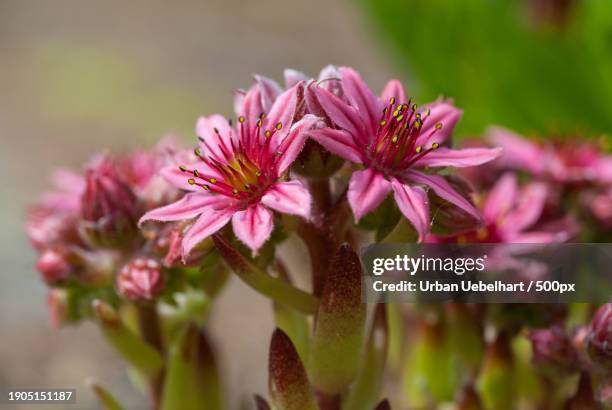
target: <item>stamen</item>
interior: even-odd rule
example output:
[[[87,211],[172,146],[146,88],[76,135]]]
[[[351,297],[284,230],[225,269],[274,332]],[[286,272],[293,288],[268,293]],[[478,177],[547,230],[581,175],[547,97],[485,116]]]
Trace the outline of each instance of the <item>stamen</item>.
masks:
[[[243,116],[239,116],[238,119],[239,123],[243,124],[246,120],[247,119]]]
[[[440,144],[436,142],[432,144],[432,149],[434,150],[439,148]]]
[[[278,122],[275,126],[277,130],[281,130],[283,126],[281,122]]]

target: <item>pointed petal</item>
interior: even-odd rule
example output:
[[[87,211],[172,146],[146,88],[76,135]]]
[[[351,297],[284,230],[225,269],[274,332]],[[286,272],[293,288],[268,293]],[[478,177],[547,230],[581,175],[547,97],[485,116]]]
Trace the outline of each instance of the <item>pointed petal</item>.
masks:
[[[387,84],[383,90],[381,97],[384,103],[388,102],[391,98],[395,98],[396,102],[401,104],[407,102],[406,94],[404,88],[402,84],[399,80],[390,80]]]
[[[181,199],[173,203],[150,211],[143,215],[139,222],[141,224],[146,221],[152,220],[159,221],[174,221],[190,219],[202,213],[206,210],[225,206],[229,206],[230,199],[204,192],[192,193],[186,195]]]
[[[541,172],[544,163],[543,158],[544,157],[543,150],[537,145],[506,129],[499,127],[493,127],[486,131],[486,139],[491,143],[504,149],[500,161],[509,166],[515,167],[537,173]]]
[[[353,172],[352,176],[349,183],[348,194],[348,200],[354,215],[356,221],[359,221],[363,216],[379,206],[391,190],[391,184],[381,173],[367,168],[366,170]]]
[[[363,163],[361,151],[358,147],[350,133],[343,130],[337,130],[329,128],[322,128],[309,131],[309,135],[330,152],[343,158],[358,164]]]
[[[393,179],[391,183],[394,193],[394,197],[399,208],[402,213],[414,226],[419,236],[420,242],[426,237],[429,232],[430,222],[430,217],[427,193],[420,187],[412,187],[397,180]]]
[[[233,132],[226,118],[218,114],[214,114],[212,115],[199,117],[196,124],[196,134],[206,142],[208,146],[208,148],[201,143],[202,148],[205,155],[207,154],[209,149],[213,150],[215,155],[221,158],[225,157],[221,148],[222,146],[225,147],[226,151],[231,152],[232,143],[231,142]]]
[[[302,81],[306,82],[310,80],[308,76],[301,72],[297,70],[287,68],[284,71],[285,87],[290,88],[296,85]]]
[[[520,232],[533,225],[538,221],[542,214],[546,201],[548,190],[546,184],[534,182],[529,184],[522,189],[518,198],[518,203],[513,210],[507,214],[503,222],[503,227],[516,232]]]
[[[517,197],[518,185],[516,175],[509,173],[505,173],[498,181],[491,190],[486,199],[483,209],[483,215],[486,220],[490,222],[495,222],[507,214],[515,203]]]
[[[476,208],[465,198],[455,191],[449,183],[442,176],[436,175],[428,175],[414,171],[409,171],[405,173],[405,177],[415,182],[429,186],[438,196],[455,205],[480,221],[481,216]]]
[[[274,102],[274,103],[267,114],[264,127],[271,130],[275,128],[280,123],[282,128],[274,133],[273,140],[273,144],[283,140],[289,131],[292,124],[296,109],[297,101],[298,84],[282,93]]]
[[[273,213],[261,205],[256,204],[243,211],[236,212],[232,218],[232,224],[233,230],[237,238],[250,248],[253,252],[257,252],[261,247],[269,238],[273,228]]]
[[[365,82],[355,70],[347,67],[342,67],[339,69],[342,77],[343,86],[346,94],[350,101],[358,108],[360,115],[366,119],[365,123],[367,126],[366,131],[372,133],[376,130],[382,108],[382,104],[372,92]]]
[[[365,133],[364,122],[355,108],[349,105],[336,96],[331,93],[323,87],[312,84],[310,88],[316,96],[319,103],[329,118],[340,127],[347,131],[358,139],[363,141],[367,141],[372,137]]]
[[[289,133],[284,140],[280,142],[276,152],[281,154],[280,155],[278,166],[279,173],[283,173],[294,161],[301,151],[308,137],[308,132],[319,120],[318,118],[310,114],[306,114],[302,119],[293,125]]]
[[[341,97],[344,93],[341,80],[341,75],[337,67],[333,65],[328,65],[320,71],[317,82],[318,81],[322,87],[329,91],[336,96]]]
[[[294,180],[286,182],[280,182],[273,185],[262,198],[261,202],[265,205],[279,212],[301,216],[307,219],[310,217],[311,203],[311,197],[309,191],[300,181]]]
[[[448,139],[457,123],[462,116],[463,112],[448,102],[441,101],[426,105],[425,107],[425,111],[430,108],[431,112],[429,116],[425,121],[417,145],[424,146],[430,146],[434,143],[442,144]],[[437,123],[442,123],[442,128],[438,130],[434,130]],[[430,137],[431,133],[435,131],[435,133]]]
[[[271,79],[260,75],[255,75],[255,79],[257,84],[260,88],[261,96],[261,101],[264,111],[269,111],[277,97],[281,94],[282,90],[278,83]]]
[[[216,211],[211,209],[201,214],[197,221],[191,226],[183,238],[182,243],[182,253],[184,258],[189,255],[189,254],[193,248],[205,239],[219,230],[231,219],[234,212],[227,209]]]
[[[236,114],[239,116],[244,116],[246,120],[245,125],[249,125],[252,126],[258,119],[261,114],[265,112],[264,108],[262,104],[261,88],[254,84],[241,99],[242,106],[235,106]]]
[[[483,164],[493,160],[501,154],[502,148],[496,148],[491,149],[485,148],[469,148],[457,150],[442,147],[430,152],[413,164],[416,167],[458,167],[456,168],[475,166]]]

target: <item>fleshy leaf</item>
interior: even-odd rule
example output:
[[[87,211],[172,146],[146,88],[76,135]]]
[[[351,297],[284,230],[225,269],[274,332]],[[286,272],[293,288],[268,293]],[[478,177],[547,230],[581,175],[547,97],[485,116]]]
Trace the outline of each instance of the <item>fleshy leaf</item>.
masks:
[[[93,381],[90,381],[87,383],[98,399],[101,405],[104,410],[124,410],[124,408],[115,398],[108,390]]]
[[[94,300],[93,306],[96,317],[103,333],[107,340],[128,363],[143,374],[150,377],[156,376],[163,366],[161,355],[152,347],[144,342],[134,333],[125,326],[116,312],[111,306],[104,302],[99,300]]]
[[[276,329],[271,340],[269,358],[269,381],[268,379],[269,392],[273,407],[279,410],[316,410],[317,406],[315,400],[306,372],[294,346],[288,336],[281,329]]]
[[[351,389],[343,407],[344,410],[356,410],[374,407],[378,400],[382,388],[385,365],[388,347],[388,332],[385,308],[385,304],[377,304],[373,321],[365,347],[364,358],[361,362],[362,366],[355,381],[351,387]]]
[[[333,257],[323,290],[321,302],[317,315],[311,352],[309,369],[313,384],[321,391],[328,394],[337,394],[344,390],[355,378],[358,371],[363,340],[366,315],[366,307],[361,300],[361,266],[358,256],[349,245],[342,245]]]
[[[279,303],[289,306],[301,312],[309,314],[316,312],[318,304],[317,298],[274,277],[263,271],[234,248],[224,239],[219,235],[213,235],[214,242],[222,257],[235,274],[241,278],[244,282],[260,293]]]

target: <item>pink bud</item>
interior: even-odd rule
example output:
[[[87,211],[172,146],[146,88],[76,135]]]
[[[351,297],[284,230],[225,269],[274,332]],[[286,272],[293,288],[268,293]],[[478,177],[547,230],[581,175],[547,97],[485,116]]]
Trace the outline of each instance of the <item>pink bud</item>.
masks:
[[[159,294],[163,288],[164,284],[160,263],[156,259],[145,257],[135,257],[120,270],[116,280],[116,286],[119,293],[124,297],[131,300],[151,300]]]
[[[595,363],[600,363],[605,366],[612,366],[612,303],[607,303],[600,307],[593,317],[587,337],[587,347],[590,358]]]
[[[533,361],[537,364],[551,366],[557,370],[566,371],[570,372],[577,369],[578,365],[578,355],[573,346],[572,341],[560,326],[554,326],[547,329],[532,330],[529,334],[533,349]]]
[[[56,249],[48,249],[43,251],[36,264],[36,268],[41,274],[46,283],[51,284],[57,284],[67,279],[71,272],[71,267],[66,258],[66,254]]]
[[[81,217],[87,224],[86,229],[88,234],[97,242],[111,245],[123,242],[127,234],[133,234],[136,230],[137,217],[136,196],[130,187],[117,172],[113,163],[108,159],[104,159],[95,167],[88,170],[86,176],[86,187],[82,197]]]

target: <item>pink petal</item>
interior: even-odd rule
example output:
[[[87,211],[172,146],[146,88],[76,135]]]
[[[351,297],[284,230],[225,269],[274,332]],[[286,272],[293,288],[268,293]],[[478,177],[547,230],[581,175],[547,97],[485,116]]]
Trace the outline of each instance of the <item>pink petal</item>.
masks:
[[[261,114],[265,112],[264,108],[262,104],[261,88],[254,84],[241,99],[242,106],[236,106],[237,101],[235,99],[235,108],[237,116],[244,116],[246,120],[245,125],[251,125],[256,122]]]
[[[180,189],[189,191],[198,192],[202,191],[201,187],[197,185],[192,185],[187,182],[193,175],[189,172],[184,172],[180,170],[179,165],[170,165],[162,168],[159,172],[160,175],[173,186]],[[220,180],[223,178],[217,171],[206,165],[202,162],[195,164],[184,164],[190,170],[197,169],[200,175],[204,175],[216,178]]]
[[[232,143],[231,143],[233,132],[226,118],[218,114],[215,114],[207,117],[205,116],[198,118],[196,125],[196,134],[206,142],[206,145],[200,143],[204,154],[208,155],[209,148],[218,158],[223,158],[227,157],[221,148],[224,147],[227,153],[231,153],[232,148]]]
[[[391,183],[393,189],[396,202],[401,212],[414,226],[419,236],[421,242],[427,235],[429,231],[430,221],[429,208],[427,194],[421,187],[412,187],[397,180],[393,179]]]
[[[260,88],[262,105],[264,111],[269,111],[277,97],[281,94],[282,90],[278,83],[271,79],[260,75],[255,75],[255,79],[257,84]]]
[[[535,224],[541,216],[547,199],[548,191],[546,184],[534,182],[529,184],[522,189],[518,198],[518,203],[513,210],[508,213],[503,221],[503,227],[515,232],[519,232]]]
[[[364,129],[364,123],[357,110],[343,101],[339,98],[320,86],[312,85],[311,89],[316,96],[319,103],[325,112],[333,122],[360,140],[366,142],[374,135],[367,134]]]
[[[380,173],[371,169],[353,172],[352,176],[349,183],[348,194],[348,200],[354,215],[356,221],[359,221],[363,216],[379,206],[391,190],[391,183]]]
[[[285,87],[290,88],[296,85],[302,81],[306,82],[311,79],[303,73],[299,71],[292,69],[288,68],[284,70]]]
[[[417,145],[428,147],[435,143],[442,144],[448,139],[462,115],[462,111],[458,109],[448,102],[441,101],[426,105],[424,110],[430,109],[431,111],[429,116],[425,121],[419,138],[417,141]],[[437,123],[442,123],[442,128],[438,130],[434,130]]]
[[[378,121],[381,114],[382,104],[355,70],[347,67],[339,68],[345,93],[351,102],[358,108],[360,115],[366,119],[365,123],[367,126],[366,131],[370,133],[374,133],[378,126]]]
[[[612,156],[606,156],[599,160],[596,166],[596,179],[603,183],[612,183]]]
[[[261,205],[253,205],[243,211],[235,212],[232,218],[232,224],[235,235],[254,252],[257,252],[261,247],[269,238],[273,228],[273,213]]]
[[[543,150],[538,145],[533,143],[510,131],[500,127],[493,127],[488,130],[486,134],[486,139],[493,144],[504,149],[500,161],[509,166],[516,167],[536,173],[543,172],[544,156]]]
[[[475,166],[483,164],[493,160],[501,154],[502,148],[496,148],[491,149],[485,148],[469,148],[457,150],[442,147],[428,153],[422,158],[412,164],[416,167],[458,167],[456,168]]]
[[[480,221],[481,216],[475,207],[465,198],[455,191],[449,183],[442,177],[438,175],[428,175],[414,171],[409,171],[405,173],[406,177],[415,182],[429,186],[440,197],[455,205]]]
[[[515,203],[517,198],[518,186],[517,180],[515,175],[511,173],[506,173],[496,183],[487,196],[483,209],[484,218],[489,222],[495,222],[506,215]]]
[[[406,94],[404,88],[402,84],[399,80],[390,80],[387,84],[383,90],[381,97],[386,104],[391,98],[395,98],[396,102],[400,104],[407,102]]]
[[[299,86],[298,84],[282,93],[275,101],[267,114],[265,126],[268,129],[273,130],[280,122],[282,128],[274,133],[273,140],[277,142],[283,140],[289,131],[295,114],[297,101],[297,93]]]
[[[564,232],[557,232],[533,231],[531,232],[523,233],[510,237],[509,240],[511,243],[526,244],[558,243],[567,241],[568,235]]]
[[[194,247],[211,235],[215,233],[224,226],[225,226],[232,216],[234,212],[226,209],[227,210],[215,211],[209,211],[202,213],[198,219],[185,234],[182,240],[182,250],[183,258],[186,258]]]
[[[149,211],[140,219],[139,224],[149,220],[164,221],[174,221],[190,219],[208,210],[212,210],[229,206],[231,199],[203,192],[191,193],[186,195],[181,199],[171,204]]]
[[[333,154],[337,155],[345,159],[359,164],[363,162],[361,151],[356,144],[352,136],[348,132],[341,130],[337,130],[329,128],[324,128],[320,129],[311,130],[309,134],[312,138]]]
[[[332,65],[326,65],[320,72],[317,80],[321,87],[322,87],[329,91],[336,96],[340,97],[344,94],[341,79],[341,75],[337,67]]]
[[[311,205],[311,197],[309,192],[301,182],[296,180],[285,182],[280,182],[273,185],[261,199],[263,204],[279,212],[301,216],[307,219],[310,217]]]
[[[289,133],[284,140],[280,142],[277,151],[280,155],[278,166],[278,172],[283,173],[295,160],[301,151],[308,137],[308,132],[319,120],[318,118],[310,114],[306,114],[302,119],[293,125]]]

